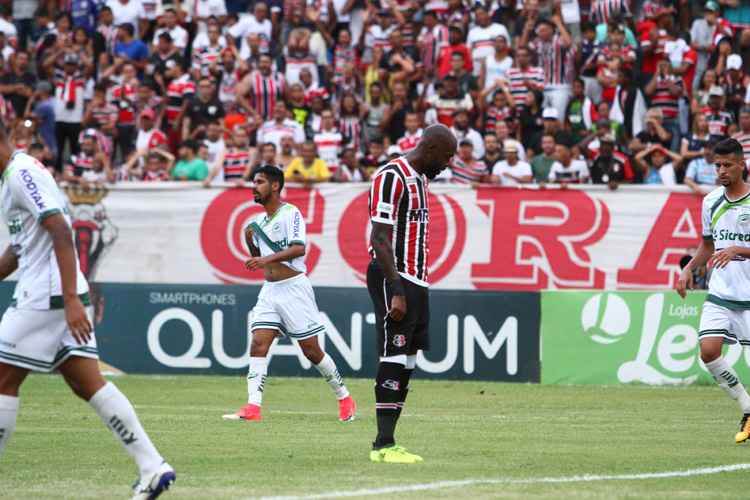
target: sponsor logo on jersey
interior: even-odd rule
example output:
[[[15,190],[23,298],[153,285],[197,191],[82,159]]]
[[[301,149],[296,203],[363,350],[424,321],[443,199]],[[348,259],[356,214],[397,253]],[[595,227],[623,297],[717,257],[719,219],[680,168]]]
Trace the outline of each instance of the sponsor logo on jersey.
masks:
[[[8,227],[10,235],[13,235],[18,233],[21,232],[22,228],[22,224],[20,218],[16,218],[8,222]]]
[[[392,341],[395,347],[402,347],[406,345],[406,339],[405,335],[395,335]]]
[[[741,241],[750,242],[750,233],[743,233],[733,232],[726,229],[722,229],[718,231],[714,230],[714,241]]]
[[[410,210],[408,214],[408,218],[410,222],[429,222],[429,213],[427,209],[418,209],[414,210]]]
[[[41,195],[35,182],[29,171],[26,169],[21,169],[20,172],[21,177],[30,196],[39,210],[45,210],[45,205]]]

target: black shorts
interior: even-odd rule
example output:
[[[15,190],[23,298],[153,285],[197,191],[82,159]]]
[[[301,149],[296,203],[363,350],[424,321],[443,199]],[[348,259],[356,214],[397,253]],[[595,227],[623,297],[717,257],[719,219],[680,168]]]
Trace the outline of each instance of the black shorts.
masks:
[[[390,307],[392,292],[379,265],[376,260],[371,260],[367,270],[367,282],[368,290],[374,306],[376,318],[377,344],[377,350],[380,357],[387,357],[399,355],[414,355],[419,350],[427,351],[429,347],[428,329],[429,325],[429,289],[402,278],[405,291],[407,307],[406,315],[401,321],[397,322],[387,316],[387,312]]]

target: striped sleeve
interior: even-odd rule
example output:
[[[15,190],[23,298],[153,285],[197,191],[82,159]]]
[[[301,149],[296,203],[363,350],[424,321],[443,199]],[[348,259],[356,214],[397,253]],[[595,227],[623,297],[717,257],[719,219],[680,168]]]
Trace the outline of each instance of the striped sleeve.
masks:
[[[376,174],[371,186],[370,197],[370,217],[371,221],[385,224],[393,225],[397,218],[398,205],[404,190],[403,182],[401,178],[393,169],[385,168]]]

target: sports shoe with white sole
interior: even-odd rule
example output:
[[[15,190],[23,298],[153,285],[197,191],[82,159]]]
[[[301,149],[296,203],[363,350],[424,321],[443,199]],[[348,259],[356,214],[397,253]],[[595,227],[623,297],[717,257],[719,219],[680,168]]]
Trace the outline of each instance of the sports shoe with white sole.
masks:
[[[261,407],[257,405],[251,404],[246,404],[235,413],[231,414],[226,414],[221,417],[225,420],[237,420],[260,421],[262,420]]]
[[[163,462],[157,471],[149,476],[141,478],[134,486],[132,500],[153,500],[157,498],[163,493],[168,490],[171,485],[176,481],[176,475],[174,469],[168,463]]]

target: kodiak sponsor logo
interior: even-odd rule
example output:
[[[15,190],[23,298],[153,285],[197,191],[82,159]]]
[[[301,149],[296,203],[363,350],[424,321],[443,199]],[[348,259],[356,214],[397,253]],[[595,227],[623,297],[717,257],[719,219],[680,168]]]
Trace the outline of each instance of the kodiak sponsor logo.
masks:
[[[41,195],[37,186],[33,178],[30,173],[27,169],[21,169],[20,172],[21,177],[28,192],[38,209],[43,210],[45,209],[45,205]]]

